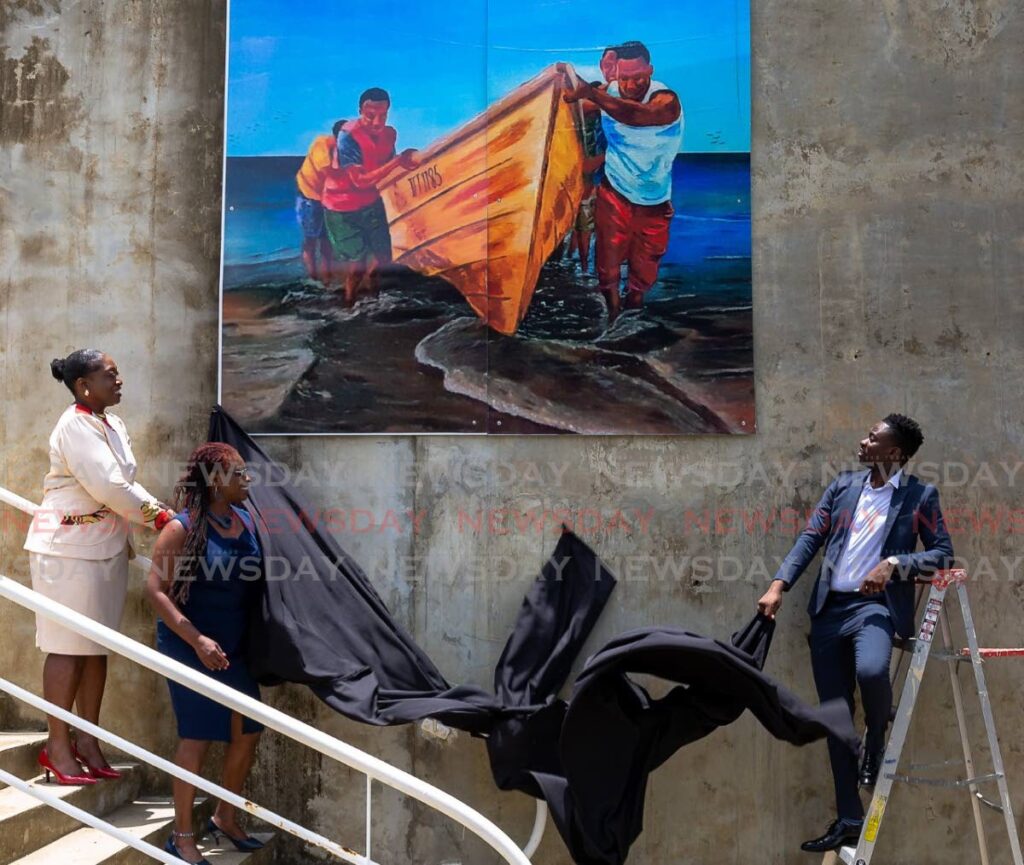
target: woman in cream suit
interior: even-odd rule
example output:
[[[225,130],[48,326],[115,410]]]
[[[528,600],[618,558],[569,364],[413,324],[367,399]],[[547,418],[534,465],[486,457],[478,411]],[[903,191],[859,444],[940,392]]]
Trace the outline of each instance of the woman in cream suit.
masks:
[[[131,522],[159,530],[174,515],[134,480],[137,468],[129,437],[121,419],[106,410],[120,402],[122,382],[115,363],[107,354],[94,350],[81,350],[51,363],[52,375],[67,386],[76,400],[62,414],[49,438],[50,469],[45,478],[43,501],[32,520],[24,548],[29,551],[32,589],[109,627],[119,628],[124,605],[131,552]],[[46,699],[70,711],[74,703],[81,718],[98,724],[107,671],[107,649],[39,615],[36,619],[36,644],[45,654],[43,690]],[[95,738],[79,733],[73,743],[68,725],[50,716],[48,741],[38,760],[49,778],[51,771],[61,784],[87,784],[119,775],[106,761]]]

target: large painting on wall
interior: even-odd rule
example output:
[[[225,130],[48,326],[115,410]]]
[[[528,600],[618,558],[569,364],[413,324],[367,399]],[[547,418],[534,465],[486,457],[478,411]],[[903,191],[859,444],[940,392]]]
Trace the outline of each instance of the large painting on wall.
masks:
[[[221,290],[220,403],[254,434],[490,433],[549,434],[741,434],[754,432],[750,191],[749,0],[711,5],[694,0],[597,0],[551,3],[544,0],[386,0],[372,4],[230,0],[227,80]]]

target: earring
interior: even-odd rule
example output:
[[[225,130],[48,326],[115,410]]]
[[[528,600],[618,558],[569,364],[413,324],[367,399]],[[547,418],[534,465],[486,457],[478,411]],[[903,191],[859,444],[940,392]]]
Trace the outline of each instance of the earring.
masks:
[[[84,390],[84,395],[87,396],[91,395],[90,394],[89,388]]]

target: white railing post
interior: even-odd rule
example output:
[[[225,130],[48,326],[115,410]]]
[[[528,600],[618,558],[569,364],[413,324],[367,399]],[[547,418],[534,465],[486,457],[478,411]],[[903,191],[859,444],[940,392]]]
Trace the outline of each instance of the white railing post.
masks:
[[[365,855],[368,860],[372,857],[371,847],[372,839],[372,780],[368,774],[366,777],[366,817],[365,840]]]

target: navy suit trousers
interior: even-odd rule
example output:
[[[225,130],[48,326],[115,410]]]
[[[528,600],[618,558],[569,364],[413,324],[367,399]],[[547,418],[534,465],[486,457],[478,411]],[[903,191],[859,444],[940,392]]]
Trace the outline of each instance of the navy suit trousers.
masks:
[[[865,596],[855,593],[830,592],[822,611],[812,618],[810,641],[813,674],[820,701],[843,698],[849,707],[852,719],[855,703],[855,685],[860,687],[867,729],[866,750],[880,751],[884,748],[885,734],[891,713],[892,693],[889,670],[894,629],[889,610],[882,595]],[[835,788],[837,815],[840,819],[859,820],[865,815],[858,791],[857,757],[830,736],[828,746]]]

